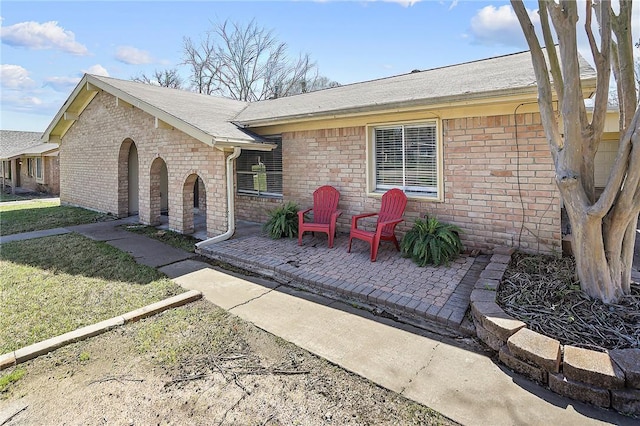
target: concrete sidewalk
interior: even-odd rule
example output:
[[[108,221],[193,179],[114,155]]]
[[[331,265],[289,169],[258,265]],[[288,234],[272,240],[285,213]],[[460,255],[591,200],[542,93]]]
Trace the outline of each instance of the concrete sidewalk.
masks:
[[[415,401],[425,405],[460,423],[467,425],[580,425],[605,424],[632,425],[638,422],[614,412],[600,409],[562,397],[498,366],[489,358],[453,340],[407,326],[382,322],[365,313],[338,302],[290,289],[265,280],[254,280],[259,284],[215,270],[205,263],[187,260],[160,269],[185,288],[201,291],[207,300],[271,333],[297,345],[344,368]]]
[[[137,217],[133,216],[125,219],[71,226],[64,228],[57,228],[9,235],[0,237],[0,244],[64,234],[75,232],[93,240],[105,242],[108,244],[132,255],[137,262],[155,268],[192,258],[195,254],[178,249],[151,238],[121,229],[118,226],[130,224],[137,224]]]

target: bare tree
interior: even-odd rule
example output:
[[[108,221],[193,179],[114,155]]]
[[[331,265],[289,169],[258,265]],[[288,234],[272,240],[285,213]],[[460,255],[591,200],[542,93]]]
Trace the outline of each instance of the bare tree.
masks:
[[[316,74],[307,79],[301,80],[297,86],[292,87],[292,90],[287,94],[289,95],[305,93],[311,92],[328,88],[332,88],[340,86],[338,82],[331,80],[327,77]]]
[[[613,303],[623,295],[630,293],[631,271],[635,242],[636,225],[640,209],[640,111],[634,74],[631,27],[632,1],[619,1],[619,13],[615,13],[609,0],[594,2],[587,0],[585,27],[597,73],[593,113],[589,120],[582,95],[577,44],[578,3],[573,0],[549,1],[539,0],[539,11],[546,51],[546,57],[522,1],[512,0],[512,5],[519,20],[530,49],[538,87],[538,102],[542,120],[555,166],[556,180],[572,226],[573,248],[581,287],[589,295],[606,303]],[[595,155],[603,134],[607,105],[609,82],[612,68],[616,83],[620,115],[620,134],[619,147],[613,168],[603,192],[596,200],[594,184]],[[592,17],[594,12],[600,28],[598,38],[592,33]],[[554,108],[554,89],[562,124],[562,132]],[[551,25],[558,37],[558,57],[552,36]]]
[[[182,79],[178,73],[177,69],[156,70],[152,76],[148,76],[144,73],[139,76],[131,78],[134,81],[140,82],[152,85],[177,89],[182,89],[183,83]]]
[[[308,54],[302,54],[293,60],[287,53],[287,44],[276,39],[272,31],[259,27],[253,20],[245,26],[227,21],[215,26],[198,45],[190,38],[184,38],[184,64],[189,65],[191,69],[191,84],[198,93],[214,94],[244,101],[254,101],[289,95],[300,91],[303,82],[313,81],[315,77],[316,64],[312,62]]]

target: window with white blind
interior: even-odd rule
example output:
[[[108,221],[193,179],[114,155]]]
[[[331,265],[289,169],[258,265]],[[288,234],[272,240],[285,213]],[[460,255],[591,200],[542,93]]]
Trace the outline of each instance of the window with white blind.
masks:
[[[263,151],[243,150],[236,161],[237,189],[238,193],[250,194],[262,196],[282,197],[282,140],[278,137],[273,138],[268,138],[269,143],[277,145],[277,147],[271,151]]]
[[[437,125],[435,122],[373,127],[371,135],[374,170],[372,174],[373,180],[373,190],[383,192],[392,188],[399,188],[411,195],[440,199],[439,189],[440,169],[439,165]]]

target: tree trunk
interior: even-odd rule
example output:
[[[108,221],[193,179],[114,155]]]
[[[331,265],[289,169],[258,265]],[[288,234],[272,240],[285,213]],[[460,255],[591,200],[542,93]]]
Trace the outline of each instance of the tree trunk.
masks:
[[[613,303],[625,294],[625,287],[629,288],[629,280],[625,281],[625,275],[630,274],[630,268],[626,268],[622,248],[609,252],[605,251],[603,228],[603,222],[601,218],[588,216],[585,209],[578,211],[567,204],[567,210],[572,226],[572,234],[573,240],[572,247],[576,263],[576,271],[581,284],[581,288],[591,297],[599,299],[606,303]]]

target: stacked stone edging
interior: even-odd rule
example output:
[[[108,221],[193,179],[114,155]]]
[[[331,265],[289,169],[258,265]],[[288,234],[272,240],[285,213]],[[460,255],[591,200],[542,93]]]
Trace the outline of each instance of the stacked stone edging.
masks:
[[[569,345],[561,345],[559,341],[528,329],[525,323],[508,315],[495,301],[498,288],[503,275],[510,261],[514,248],[497,248],[487,266],[478,279],[471,294],[471,310],[478,338],[498,353],[499,360],[509,368],[541,384],[545,385],[558,394],[630,415],[640,416],[640,349],[623,349],[604,352],[599,352]]]

